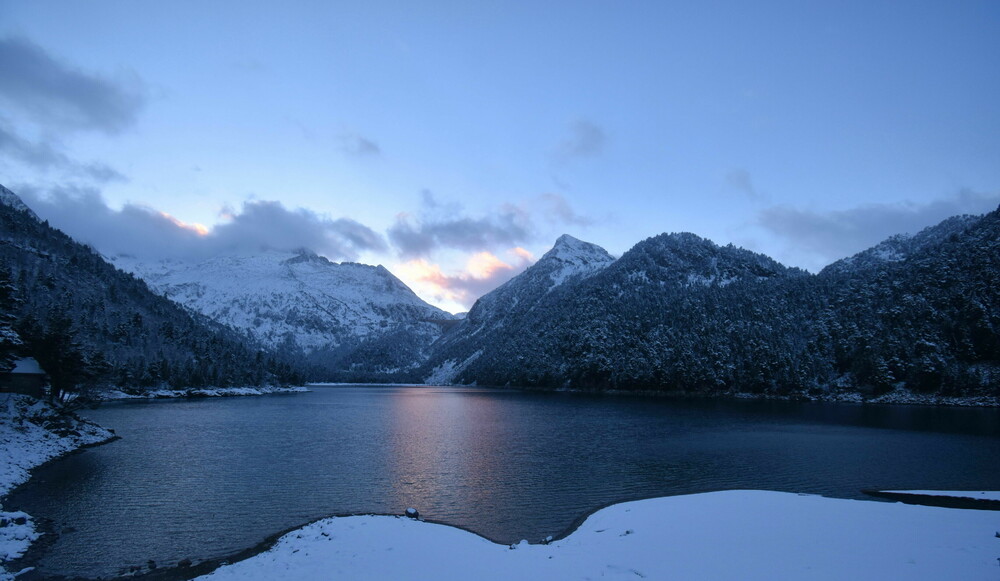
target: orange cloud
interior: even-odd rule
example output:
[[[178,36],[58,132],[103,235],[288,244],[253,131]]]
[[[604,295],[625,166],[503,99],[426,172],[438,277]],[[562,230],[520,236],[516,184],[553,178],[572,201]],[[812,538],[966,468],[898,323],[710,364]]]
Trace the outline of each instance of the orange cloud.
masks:
[[[199,223],[191,223],[189,224],[182,221],[165,212],[159,211],[158,214],[180,228],[188,230],[193,232],[200,236],[205,236],[209,234],[209,229],[205,226]]]

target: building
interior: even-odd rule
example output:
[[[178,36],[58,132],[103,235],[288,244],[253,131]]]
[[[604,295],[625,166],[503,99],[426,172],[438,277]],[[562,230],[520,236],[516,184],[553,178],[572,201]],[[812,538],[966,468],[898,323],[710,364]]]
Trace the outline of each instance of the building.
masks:
[[[26,394],[41,399],[45,397],[48,384],[48,376],[35,359],[29,357],[17,360],[13,369],[7,373],[0,373],[0,392]]]

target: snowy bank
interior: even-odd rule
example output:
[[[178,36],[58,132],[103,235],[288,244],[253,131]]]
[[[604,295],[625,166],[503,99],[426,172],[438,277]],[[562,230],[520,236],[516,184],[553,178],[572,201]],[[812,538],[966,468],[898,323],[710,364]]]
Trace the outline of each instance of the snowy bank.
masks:
[[[964,498],[977,500],[1000,501],[1000,492],[994,491],[950,491],[928,490],[888,490],[883,492],[898,494],[904,494],[928,496],[948,497],[957,498]]]
[[[281,387],[269,386],[261,387],[238,387],[189,389],[177,390],[164,389],[147,391],[139,393],[130,393],[119,390],[110,390],[97,393],[94,398],[101,401],[111,401],[135,399],[161,399],[195,397],[216,397],[249,396],[292,393],[301,393],[310,391],[306,386]]]
[[[70,414],[63,413],[47,403],[28,396],[16,394],[0,394],[0,499],[17,486],[28,480],[30,470],[48,461],[82,447],[101,443],[114,438],[114,433]],[[0,506],[0,580],[11,578],[11,574],[3,567],[11,560],[21,556],[28,547],[40,535],[35,530],[30,517],[22,512],[5,512]]]
[[[364,579],[428,580],[623,579],[805,579],[814,580],[955,579],[996,581],[998,574],[1000,512],[963,510],[828,498],[763,491],[728,491],[621,503],[595,512],[569,537],[547,544],[500,545],[457,528],[399,517],[361,516],[323,519],[281,537],[271,549],[252,558],[219,569],[201,579],[277,580]]]

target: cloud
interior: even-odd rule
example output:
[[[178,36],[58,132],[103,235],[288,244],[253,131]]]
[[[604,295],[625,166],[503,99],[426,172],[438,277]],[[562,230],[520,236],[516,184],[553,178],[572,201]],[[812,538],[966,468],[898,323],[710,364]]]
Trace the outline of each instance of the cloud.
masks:
[[[747,170],[740,168],[736,168],[727,173],[726,178],[727,184],[746,195],[751,201],[760,201],[765,199],[765,196],[757,190],[752,181],[750,174]]]
[[[549,222],[567,225],[582,226],[591,226],[596,222],[592,219],[581,215],[575,212],[565,197],[559,194],[551,193],[539,195],[538,200],[542,206],[542,210]]]
[[[166,258],[198,260],[222,253],[258,252],[269,249],[284,250],[307,248],[335,260],[356,260],[362,251],[384,251],[388,248],[382,236],[362,224],[347,218],[331,219],[305,209],[290,210],[275,201],[245,201],[240,211],[229,210],[227,221],[210,228],[199,224],[187,224],[167,214],[143,205],[127,204],[120,210],[110,209],[96,188],[67,186],[51,188],[45,191],[30,187],[20,187],[18,192],[26,203],[41,217],[79,241],[90,244],[104,254],[129,254],[145,258]]]
[[[907,202],[892,204],[870,204],[840,211],[817,212],[779,205],[763,210],[758,216],[759,225],[798,248],[813,254],[825,264],[866,249],[895,234],[908,233],[912,234],[952,216],[962,214],[982,214],[996,209],[1000,201],[1000,193],[987,194],[962,189],[956,195],[922,204]]]
[[[456,204],[440,204],[430,192],[425,191],[420,217],[401,213],[388,231],[388,237],[402,258],[407,259],[427,256],[437,248],[448,248],[466,251],[480,251],[500,247],[516,246],[530,239],[534,233],[530,218],[526,212],[511,204],[503,204],[493,215],[477,218],[462,216],[462,208]]]
[[[507,261],[489,252],[479,252],[470,256],[464,269],[456,274],[445,274],[440,266],[422,258],[415,259],[398,266],[396,270],[401,278],[417,290],[441,303],[453,303],[467,309],[481,296],[491,291],[522,272],[535,261],[531,253],[521,247],[515,247],[506,251]]]
[[[33,168],[44,171],[56,169],[65,171],[68,175],[87,177],[97,182],[104,183],[115,181],[123,181],[127,179],[121,173],[105,164],[99,163],[79,163],[72,160],[52,143],[48,141],[32,142],[20,136],[9,126],[0,119],[0,154],[9,159],[16,160]]]
[[[371,156],[379,156],[381,153],[381,149],[377,143],[366,137],[356,134],[345,134],[340,136],[341,146],[341,150],[349,154],[360,157]]]
[[[557,194],[543,194],[517,204],[505,202],[488,215],[479,217],[467,216],[461,205],[453,202],[449,203],[438,200],[431,192],[423,190],[421,208],[417,215],[406,213],[398,215],[396,221],[388,230],[388,238],[402,259],[410,259],[430,256],[434,251],[444,248],[468,252],[493,251],[497,249],[520,246],[538,238],[537,223],[542,220],[550,224],[584,226],[593,225],[593,220],[576,213],[565,198]]]
[[[556,160],[564,162],[574,158],[591,157],[598,155],[605,149],[608,139],[605,131],[599,126],[587,120],[578,120],[570,125],[569,133],[556,149]]]
[[[55,59],[39,46],[27,39],[16,37],[0,38],[0,99],[8,106],[18,110],[49,131],[94,130],[110,134],[116,134],[133,125],[146,100],[146,92],[143,83],[133,74],[114,79],[77,70]]]

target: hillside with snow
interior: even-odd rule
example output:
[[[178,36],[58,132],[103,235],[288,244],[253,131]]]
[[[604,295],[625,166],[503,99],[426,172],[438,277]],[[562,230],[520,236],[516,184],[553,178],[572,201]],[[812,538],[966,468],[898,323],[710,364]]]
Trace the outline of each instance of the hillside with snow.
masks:
[[[600,246],[579,240],[569,235],[561,235],[550,250],[528,269],[478,300],[458,326],[435,345],[428,366],[434,370],[426,380],[430,383],[451,383],[456,381],[461,371],[482,354],[482,346],[498,340],[502,341],[507,333],[516,333],[523,325],[520,319],[537,315],[536,309],[565,288],[569,288],[594,275],[615,262],[615,258]]]
[[[142,278],[154,292],[188,307],[218,322],[237,329],[266,348],[299,355],[327,370],[351,370],[390,373],[407,369],[422,361],[422,353],[456,317],[424,302],[384,267],[345,262],[334,263],[307,250],[288,252],[270,250],[251,255],[220,255],[201,262],[164,261],[148,262],[128,256],[112,257],[115,265]]]
[[[426,382],[531,387],[875,401],[946,403],[959,396],[970,402],[1000,403],[1000,212],[954,217],[911,236],[897,236],[815,274],[782,265],[767,256],[730,245],[721,246],[690,233],[663,234],[640,242],[618,259],[595,258],[581,272],[557,259],[564,253],[598,257],[594,247],[562,239],[539,263],[475,303],[466,320],[439,341],[423,371]]]

